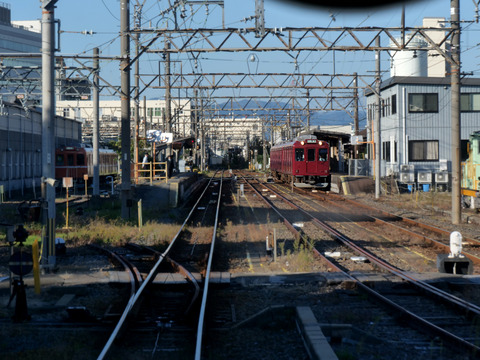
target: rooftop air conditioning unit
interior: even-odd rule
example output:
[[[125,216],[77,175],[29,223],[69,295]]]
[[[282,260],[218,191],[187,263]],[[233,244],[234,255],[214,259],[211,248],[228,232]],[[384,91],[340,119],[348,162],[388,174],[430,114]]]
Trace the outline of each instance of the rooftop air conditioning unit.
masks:
[[[405,183],[414,183],[415,181],[415,174],[412,172],[409,172],[405,173],[400,173],[400,182]]]
[[[428,184],[432,183],[432,173],[430,172],[418,172],[417,179],[418,183]]]
[[[448,173],[436,173],[435,176],[435,182],[438,183],[448,183]]]
[[[411,171],[409,169],[409,165],[403,164],[404,165],[400,165],[400,171],[403,172],[407,172]]]

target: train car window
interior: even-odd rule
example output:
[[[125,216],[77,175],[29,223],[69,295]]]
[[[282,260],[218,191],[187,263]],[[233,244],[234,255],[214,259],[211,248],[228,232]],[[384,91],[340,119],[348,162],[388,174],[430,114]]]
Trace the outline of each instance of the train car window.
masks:
[[[85,158],[84,154],[77,154],[77,165],[81,166],[85,165]]]
[[[295,160],[298,161],[304,161],[304,149],[295,149]]]
[[[315,149],[307,149],[307,161],[315,161]]]
[[[321,148],[323,149],[319,149],[319,156],[318,161],[323,162],[327,161],[328,157],[328,151],[329,150]]]
[[[59,166],[63,166],[64,164],[64,155],[62,154],[57,154],[56,159],[56,165]]]
[[[72,154],[67,154],[67,165],[69,166],[73,166],[74,164],[74,155]]]

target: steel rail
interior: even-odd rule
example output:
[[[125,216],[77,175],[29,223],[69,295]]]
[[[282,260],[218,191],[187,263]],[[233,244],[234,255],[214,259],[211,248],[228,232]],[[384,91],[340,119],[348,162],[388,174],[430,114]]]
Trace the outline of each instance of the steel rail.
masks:
[[[187,315],[198,297],[200,291],[200,287],[198,282],[190,271],[189,271],[179,263],[167,256],[166,258],[167,262],[171,263],[172,267],[178,272],[191,282],[195,289],[194,295],[192,297],[190,304],[185,312]],[[149,251],[157,258],[157,262],[162,253],[148,246],[143,246],[136,244],[129,243],[128,246],[138,250],[138,251],[145,250]]]
[[[161,254],[159,258],[140,287],[130,299],[121,317],[111,335],[106,344],[97,358],[99,360],[105,359],[105,357],[126,321],[128,315],[129,315],[133,308],[140,298],[144,290],[154,279],[160,265],[167,256],[167,255],[182,232],[194,211],[195,211],[206,192],[213,179],[212,175],[204,190],[195,204],[192,208],[179,230],[174,237],[165,251]]]
[[[464,310],[466,314],[471,314],[480,315],[480,307],[474,304],[467,302],[432,286],[412,276],[407,275],[400,270],[386,263],[372,254],[354,244],[352,241],[342,234],[316,218],[287,199],[271,188],[271,187],[261,183],[257,180],[260,185],[264,186],[274,193],[291,206],[310,218],[318,225],[331,234],[344,244],[367,258],[372,262],[413,285],[419,289],[427,292]],[[447,331],[404,308],[362,283],[360,280],[340,269],[343,274],[358,285],[362,289],[394,309],[401,312],[417,323],[446,340],[454,343],[470,350],[480,355],[480,347],[458,336]],[[275,206],[265,199],[272,208]],[[327,262],[331,263],[331,261],[325,258]]]
[[[398,215],[396,215],[380,209],[373,208],[365,204],[358,202],[354,200],[345,198],[335,194],[329,193],[328,196],[323,196],[323,199],[330,201],[327,197],[333,197],[337,199],[341,200],[356,206],[364,208],[368,210],[373,210],[378,212],[386,216],[398,219],[400,221],[413,225],[418,226],[436,233],[445,235],[449,235],[450,232],[432,225],[420,222]],[[467,237],[464,237],[463,240],[471,242],[480,245],[480,240]],[[374,215],[370,217],[375,218]]]
[[[310,246],[310,242],[305,237],[303,233],[295,228],[292,223],[287,220],[270,201],[263,196],[246,178],[241,175],[240,176],[258,196],[261,199],[282,219],[284,224],[290,231],[294,235],[296,239],[302,239]],[[312,245],[310,249],[314,252],[315,256],[319,257],[332,271],[345,273],[340,268],[330,261],[314,247]]]
[[[318,219],[306,211],[287,199],[267,185],[263,184],[262,185],[268,188],[288,204],[313,220],[313,222],[336,238],[344,244],[359,254],[368,258],[372,262],[399,277],[418,287],[428,291],[446,300],[459,306],[467,312],[472,312],[476,315],[480,316],[480,306],[468,302],[444,291],[436,288],[423,281],[405,273],[401,270],[387,263],[368,251],[357,245],[352,240],[324,222]]]
[[[361,207],[368,210],[378,212],[385,216],[396,220],[400,223],[404,223],[408,225],[419,227],[437,234],[441,236],[449,236],[450,232],[434,226],[403,217],[398,215],[392,214],[382,210],[370,207],[370,206],[348,199],[342,197],[334,196],[334,198],[341,199],[350,204]],[[364,214],[362,215],[377,222],[393,227],[410,235],[429,242],[433,245],[442,249],[448,252],[450,251],[450,245],[438,240],[432,239],[432,238],[395,224],[372,215]],[[480,265],[480,257],[472,254],[464,250],[461,252],[476,265]],[[332,195],[324,196],[316,194],[312,194],[314,198],[320,199],[339,206],[337,202],[327,199]],[[467,237],[462,237],[466,241],[480,246],[480,240]],[[306,191],[299,189],[295,189],[301,193],[306,194]]]
[[[195,360],[201,360],[201,355],[204,323],[206,308],[210,279],[212,263],[213,256],[214,252],[217,229],[218,225],[218,216],[219,218],[221,200],[223,183],[223,172],[222,174],[220,184],[220,188],[218,192],[217,206],[214,226],[214,230],[210,247],[210,250],[205,277],[203,293],[199,319],[198,323],[196,341]]]
[[[116,261],[121,264],[124,268],[129,277],[130,281],[131,288],[130,295],[130,299],[132,299],[135,294],[137,288],[138,280],[134,277],[136,277],[130,266],[128,264],[124,259],[114,252],[106,248],[104,248],[94,244],[90,244],[89,246],[93,248],[102,252],[106,253],[108,257],[115,261]]]

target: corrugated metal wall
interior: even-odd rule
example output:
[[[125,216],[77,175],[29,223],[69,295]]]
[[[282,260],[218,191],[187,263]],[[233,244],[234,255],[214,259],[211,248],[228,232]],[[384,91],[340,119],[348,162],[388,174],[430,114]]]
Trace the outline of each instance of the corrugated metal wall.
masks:
[[[27,115],[22,107],[6,105],[3,109],[0,119],[0,185],[4,185],[4,190],[9,198],[12,191],[20,190],[22,194],[28,189],[32,189],[33,183],[37,186],[40,186],[40,180],[42,173],[41,160],[42,138],[41,134],[42,128],[41,120],[42,115],[40,111],[30,110]],[[60,117],[56,117],[56,121],[55,132],[56,136],[55,145],[78,145],[81,141],[81,123],[77,121]]]

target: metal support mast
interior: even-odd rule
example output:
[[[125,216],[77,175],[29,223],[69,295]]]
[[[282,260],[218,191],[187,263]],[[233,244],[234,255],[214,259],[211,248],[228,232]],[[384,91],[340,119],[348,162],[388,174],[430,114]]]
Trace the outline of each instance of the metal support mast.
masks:
[[[93,132],[92,136],[93,144],[93,196],[100,196],[99,185],[99,119],[99,79],[98,75],[99,69],[99,48],[93,48],[94,55],[93,68],[94,77],[93,75],[93,94],[92,98],[93,114]]]
[[[255,11],[255,36],[257,37],[261,37],[265,36],[265,30],[264,9],[264,0],[256,0],[255,2],[256,6]]]
[[[46,208],[44,212],[43,222],[46,227],[45,237],[42,245],[43,251],[42,262],[50,268],[54,268],[56,264],[55,247],[55,220],[56,216],[55,199],[55,102],[54,75],[54,54],[55,50],[54,27],[54,11],[56,0],[44,0],[42,3],[42,98],[43,100],[42,113],[42,196],[46,203]]]
[[[130,45],[129,30],[130,4],[129,0],[120,0],[121,24],[121,53],[122,59],[120,64],[121,78],[121,166],[122,173],[121,194],[121,215],[124,220],[128,219],[129,215],[131,183],[130,164],[131,160],[130,149],[130,64]]]
[[[376,60],[376,82],[375,86],[376,90],[377,103],[375,116],[374,133],[374,155],[375,159],[374,163],[375,191],[375,197],[377,200],[380,196],[380,179],[381,173],[380,169],[381,145],[381,131],[380,126],[381,106],[380,87],[381,83],[380,52],[378,49],[375,54]],[[376,39],[376,46],[380,48],[380,38],[379,35]]]
[[[134,175],[135,183],[138,179],[138,171],[137,164],[139,160],[139,135],[140,113],[140,100],[139,98],[140,94],[139,90],[140,86],[139,63],[139,59],[138,59],[140,51],[139,46],[140,48],[139,40],[140,42],[140,33],[136,33],[134,37],[135,43],[135,56],[137,59],[135,62],[135,73],[134,77],[135,81],[135,92],[134,96],[135,110],[134,118],[135,116],[135,123],[134,156],[134,160],[135,166],[134,171]],[[145,1],[140,5],[137,0],[137,3],[134,7],[134,28],[137,29],[141,28],[141,23],[142,9]]]
[[[358,98],[358,77],[356,71],[354,74],[354,118],[353,116],[354,124],[354,135],[358,137],[359,131],[359,122],[358,103],[359,99]],[[354,152],[353,157],[354,159],[358,159],[358,145],[354,145]]]
[[[165,103],[166,125],[165,132],[170,133],[172,132],[172,126],[171,105],[171,92],[170,85],[171,81],[170,79],[171,69],[170,58],[170,54],[167,50],[165,53]],[[170,143],[167,148],[167,156],[172,155],[172,148]],[[167,38],[165,42],[165,48],[166,50],[170,49],[170,43]]]
[[[459,0],[451,0],[451,26],[453,31],[451,43],[451,50],[453,61],[451,68],[451,138],[452,146],[451,150],[452,156],[452,224],[461,224],[461,135],[460,112],[460,15]]]

